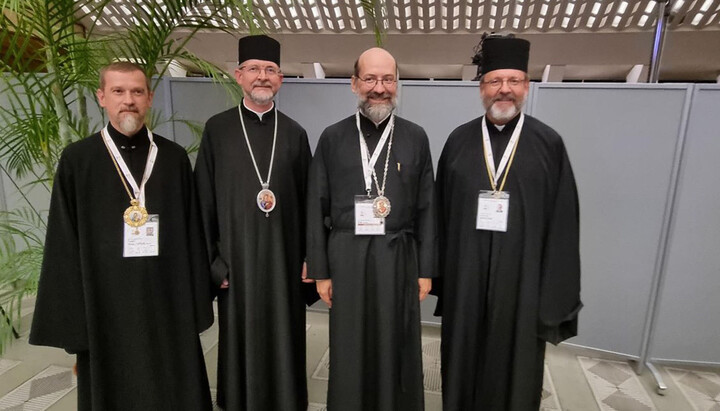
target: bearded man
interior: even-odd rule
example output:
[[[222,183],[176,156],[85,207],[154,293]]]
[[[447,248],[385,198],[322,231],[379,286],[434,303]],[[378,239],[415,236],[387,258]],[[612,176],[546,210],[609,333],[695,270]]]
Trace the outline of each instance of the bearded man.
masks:
[[[308,201],[308,277],[316,279],[318,293],[330,308],[330,372],[327,404],[330,411],[374,411],[422,410],[424,405],[421,347],[420,304],[431,288],[431,279],[435,274],[436,237],[432,162],[427,135],[421,127],[395,115],[397,87],[397,63],[388,52],[378,47],[364,52],[356,61],[351,90],[358,96],[358,112],[325,129],[320,138],[310,170]]]
[[[436,314],[442,314],[442,378],[444,410],[531,411],[540,407],[543,374],[543,362],[546,342],[557,343],[576,335],[580,298],[579,219],[577,192],[571,166],[561,137],[547,125],[521,112],[529,90],[528,66],[529,42],[513,37],[488,36],[481,44],[480,67],[480,93],[486,113],[454,130],[447,140],[438,165],[437,183],[442,285]]]
[[[115,62],[101,69],[97,97],[109,120],[101,131],[67,146],[62,153],[53,184],[43,262],[30,338],[30,344],[62,348],[77,357],[78,410],[210,410],[212,405],[199,334],[213,323],[207,262],[190,162],[184,149],[175,143],[151,132],[144,122],[153,98],[149,80],[142,68],[131,62]]]
[[[218,405],[227,410],[251,410],[306,411],[308,403],[305,363],[305,304],[318,300],[314,284],[303,284],[301,276],[304,271],[306,182],[311,155],[306,132],[298,123],[276,109],[273,99],[281,86],[283,77],[280,67],[280,44],[269,36],[245,36],[239,40],[239,66],[235,71],[235,78],[245,94],[241,104],[211,118],[206,124],[195,170],[214,288],[218,298],[219,320]]]

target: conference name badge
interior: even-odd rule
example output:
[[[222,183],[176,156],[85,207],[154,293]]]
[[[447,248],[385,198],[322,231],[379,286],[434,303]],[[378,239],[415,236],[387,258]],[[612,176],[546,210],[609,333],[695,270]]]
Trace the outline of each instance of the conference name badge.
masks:
[[[133,227],[127,224],[123,224],[124,230],[123,253],[123,257],[150,257],[159,255],[159,215],[152,214],[147,216],[147,220],[144,225],[137,227]]]
[[[376,212],[374,208],[374,201],[376,196],[359,195],[355,197],[355,235],[385,235],[385,217],[376,217]]]
[[[509,193],[501,191],[495,192],[482,190],[478,196],[478,205],[476,223],[476,229],[481,230],[507,232],[507,227],[509,207]]]

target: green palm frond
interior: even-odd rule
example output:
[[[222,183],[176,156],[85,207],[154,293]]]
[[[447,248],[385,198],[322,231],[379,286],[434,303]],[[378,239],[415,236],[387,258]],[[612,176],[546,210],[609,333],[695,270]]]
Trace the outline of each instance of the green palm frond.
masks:
[[[370,24],[373,28],[375,38],[376,46],[381,47],[383,46],[385,34],[384,28],[382,25],[382,9],[383,5],[381,0],[361,0],[360,3]]]

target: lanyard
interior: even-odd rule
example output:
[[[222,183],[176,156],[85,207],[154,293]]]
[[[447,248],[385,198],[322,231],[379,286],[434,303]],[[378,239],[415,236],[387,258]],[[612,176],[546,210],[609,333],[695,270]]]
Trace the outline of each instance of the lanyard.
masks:
[[[487,119],[485,117],[482,122],[483,148],[488,175],[490,179],[490,183],[493,191],[502,191],[504,187],[507,176],[514,157],[520,135],[524,122],[524,113],[520,113],[520,118],[506,147],[496,172],[487,123]],[[498,189],[497,184],[504,170],[505,174],[502,183]]]
[[[151,175],[158,150],[157,145],[154,143],[152,133],[148,129],[148,137],[150,141],[150,147],[145,168],[140,186],[138,186],[127,165],[121,155],[114,142],[110,137],[106,126],[101,132],[102,137],[106,145],[110,151],[115,161],[115,164],[119,166],[125,178],[132,188],[134,193],[134,199],[137,199],[140,206],[145,208],[145,186]]]
[[[369,154],[369,150],[361,129],[360,122],[360,113],[356,111],[356,123],[359,134],[359,138],[362,164],[366,190],[369,195],[372,188],[372,177],[374,173],[374,167],[385,144],[394,126],[394,114],[392,114],[390,119],[382,134],[380,139],[370,159],[368,159]],[[385,168],[387,173],[387,160],[386,162]],[[388,151],[388,159],[389,157],[389,149]],[[379,186],[377,190],[381,190]]]

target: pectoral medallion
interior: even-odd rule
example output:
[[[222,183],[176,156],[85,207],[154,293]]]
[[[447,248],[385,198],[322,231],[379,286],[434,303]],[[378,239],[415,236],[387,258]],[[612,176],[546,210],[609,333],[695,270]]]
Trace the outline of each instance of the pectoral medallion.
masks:
[[[130,226],[136,228],[142,226],[147,222],[148,216],[147,209],[146,211],[145,207],[140,206],[138,200],[134,199],[131,202],[131,206],[126,209],[123,216],[125,223]]]
[[[384,218],[388,216],[391,210],[391,204],[388,198],[382,195],[380,195],[373,200],[373,210],[375,217]]]
[[[276,204],[276,198],[274,193],[269,189],[265,188],[258,192],[256,200],[258,206],[260,210],[266,214],[266,217],[269,217],[269,213],[275,208]]]

